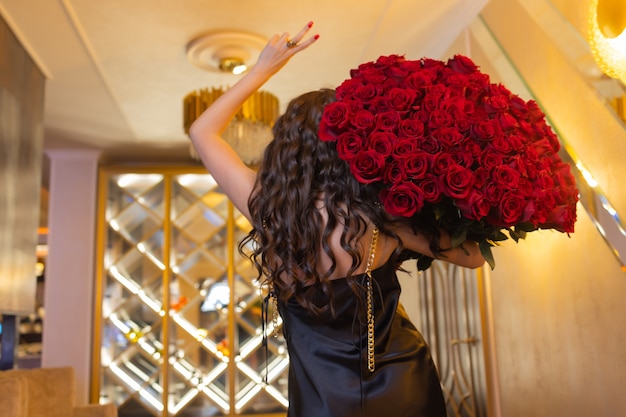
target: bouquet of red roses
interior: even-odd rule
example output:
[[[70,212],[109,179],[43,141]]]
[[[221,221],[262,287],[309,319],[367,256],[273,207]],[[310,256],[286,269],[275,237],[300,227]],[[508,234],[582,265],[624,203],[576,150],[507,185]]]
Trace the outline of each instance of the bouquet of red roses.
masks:
[[[491,267],[496,266],[490,248],[509,237],[517,241],[531,231],[539,229],[554,229],[568,234],[574,231],[578,193],[570,167],[558,157],[559,140],[546,121],[545,116],[534,101],[525,101],[500,84],[495,84],[467,57],[458,54],[446,62],[431,59],[411,60],[392,54],[359,66],[336,90],[336,102],[325,107],[319,130],[320,140],[335,141],[340,158],[347,162],[358,181],[378,187],[380,201],[388,213],[394,216],[427,218],[452,236],[453,247],[468,239],[477,241],[485,258]],[[433,260],[429,258],[419,269],[427,268]]]

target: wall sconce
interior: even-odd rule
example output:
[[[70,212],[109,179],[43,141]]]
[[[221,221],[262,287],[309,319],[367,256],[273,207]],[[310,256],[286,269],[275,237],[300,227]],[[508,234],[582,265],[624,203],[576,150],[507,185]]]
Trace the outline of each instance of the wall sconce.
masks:
[[[617,79],[626,84],[626,2],[623,0],[591,0],[589,13],[588,30],[589,41],[594,58],[603,72],[609,76]]]

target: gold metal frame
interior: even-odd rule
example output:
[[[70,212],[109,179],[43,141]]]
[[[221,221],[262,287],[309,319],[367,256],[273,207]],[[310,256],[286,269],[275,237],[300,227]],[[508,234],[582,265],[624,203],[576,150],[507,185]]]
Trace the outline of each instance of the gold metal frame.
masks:
[[[99,169],[96,258],[97,262],[96,275],[97,282],[94,294],[94,327],[91,366],[92,370],[91,375],[90,402],[99,403],[102,377],[101,351],[104,324],[102,314],[106,272],[103,267],[106,248],[107,230],[105,214],[107,207],[108,186],[111,176],[122,174],[163,174],[163,192],[164,210],[162,224],[163,242],[170,242],[172,230],[171,202],[173,197],[172,180],[174,176],[185,174],[208,174],[204,168],[196,166],[174,167],[141,167],[109,166]],[[161,280],[163,309],[168,312],[163,316],[161,321],[162,331],[161,337],[167,352],[171,331],[172,311],[170,307],[170,282],[173,278],[171,268],[169,247],[163,246],[162,260],[166,266],[162,273]],[[232,249],[227,251],[228,263],[225,277],[231,289],[235,287],[236,274],[235,265],[236,236],[235,209],[229,200],[227,206],[228,216],[226,220],[226,245]],[[237,387],[236,350],[230,347],[228,357],[227,382],[229,413],[218,415],[229,416],[253,415],[257,417],[284,416],[284,413],[249,414],[236,414],[236,391]],[[167,395],[169,388],[170,365],[168,359],[172,353],[168,351],[159,365],[161,375],[162,399],[163,409],[159,414],[163,417],[173,416],[168,408]],[[228,308],[228,339],[231,344],[235,343],[237,327],[235,305],[235,291],[230,291],[230,302]],[[129,398],[134,396],[129,393]]]

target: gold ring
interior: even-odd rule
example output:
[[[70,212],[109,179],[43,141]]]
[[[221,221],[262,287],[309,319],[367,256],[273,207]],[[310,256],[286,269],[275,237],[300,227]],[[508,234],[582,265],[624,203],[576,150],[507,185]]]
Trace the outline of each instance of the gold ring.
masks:
[[[288,40],[286,44],[287,47],[290,48],[295,47],[297,44],[298,43],[291,40]]]

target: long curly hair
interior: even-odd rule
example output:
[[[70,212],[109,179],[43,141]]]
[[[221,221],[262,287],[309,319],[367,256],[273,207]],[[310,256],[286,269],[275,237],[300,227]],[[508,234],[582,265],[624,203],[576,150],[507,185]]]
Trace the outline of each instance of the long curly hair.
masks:
[[[352,264],[346,278],[352,291],[359,295],[360,286],[353,274],[362,261],[361,253],[354,243],[364,237],[369,220],[383,233],[400,241],[396,235],[385,227],[390,220],[378,202],[377,190],[358,182],[350,172],[349,165],[338,157],[335,143],[321,141],[318,137],[318,128],[324,106],[335,100],[335,90],[324,89],[303,94],[292,100],[283,115],[278,118],[273,129],[274,139],[266,148],[254,189],[248,204],[253,228],[239,244],[240,252],[249,257],[259,272],[259,278],[272,285],[278,296],[283,300],[293,297],[312,314],[320,314],[328,309],[333,312],[331,277],[336,268],[336,259],[330,248],[331,231],[342,225],[341,246],[352,256]],[[325,272],[319,273],[321,250],[327,255],[333,263]],[[321,293],[330,303],[316,303]],[[322,218],[319,206],[327,211],[327,220]],[[394,256],[399,257],[401,250],[400,244]]]

